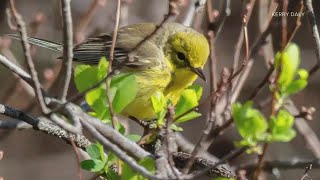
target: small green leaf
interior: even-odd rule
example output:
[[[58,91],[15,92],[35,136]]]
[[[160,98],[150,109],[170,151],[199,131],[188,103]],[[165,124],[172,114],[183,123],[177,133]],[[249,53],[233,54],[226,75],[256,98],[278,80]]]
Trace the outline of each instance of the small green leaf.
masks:
[[[203,88],[199,85],[198,84],[194,84],[187,88],[188,89],[193,89],[196,93],[198,102],[200,100],[203,92]]]
[[[119,180],[120,179],[117,173],[114,171],[110,169],[107,169],[105,173],[106,179],[109,180]]]
[[[123,166],[122,176],[121,179],[136,180],[147,180],[147,178],[146,178],[134,171],[131,167],[124,163]],[[149,171],[153,173],[155,172],[155,162],[152,158],[148,158],[148,157],[139,161],[139,164],[143,166]]]
[[[130,140],[134,142],[138,142],[141,138],[141,136],[136,134],[132,134],[125,136]]]
[[[126,133],[126,129],[125,128],[121,123],[117,123],[117,126],[116,124],[118,132],[123,135]]]
[[[91,159],[89,160],[85,160],[81,162],[81,165],[82,169],[92,172],[98,172],[102,170],[103,170],[104,167],[106,163],[103,161],[96,159]]]
[[[75,83],[77,88],[79,92],[82,92],[87,89],[93,85],[97,82],[97,75],[96,77],[97,71],[97,69],[98,68],[87,65],[78,65],[75,69],[75,74],[74,72],[75,79]]]
[[[201,116],[203,114],[193,111],[181,117],[174,122],[177,124],[191,120]]]
[[[196,91],[193,89],[185,89],[181,94],[180,98],[178,102],[175,107],[175,112],[176,117],[177,117],[187,111],[197,106],[198,104],[198,97]]]
[[[162,92],[158,91],[156,91],[151,97],[152,106],[155,113],[157,114],[165,110],[166,104],[166,100]]]
[[[135,99],[138,90],[138,86],[137,83],[133,74],[122,74],[112,78],[110,86],[112,87],[110,88],[115,88],[117,89],[114,96],[112,104],[113,106],[113,108],[116,113],[120,113],[127,105]]]
[[[295,77],[296,72],[298,67],[299,67],[300,61],[300,56],[299,47],[295,44],[293,43],[289,43],[281,54],[280,59],[278,54],[278,56],[276,56],[276,66],[277,68],[281,68],[281,72],[278,81],[278,83],[280,87],[285,87],[290,84]]]
[[[252,107],[252,103],[253,102],[249,101],[244,104],[236,103],[232,106],[232,116],[234,120],[236,126],[239,132],[242,137],[248,140],[255,141],[259,139],[263,139],[265,137],[267,128],[267,123],[263,115],[257,110],[253,108]]]
[[[108,70],[108,66],[109,64],[106,58],[104,57],[103,56],[100,60],[99,64],[98,65],[98,80],[102,80],[107,74]]]
[[[90,145],[86,147],[86,151],[89,155],[91,158],[92,159],[99,159],[100,157],[100,149],[97,144],[90,144]]]
[[[278,113],[276,117],[271,117],[270,121],[270,125],[271,137],[270,136],[271,141],[289,142],[290,141],[295,137],[296,133],[293,129],[294,118],[288,111],[281,109]]]
[[[183,130],[183,128],[179,127],[175,124],[172,124],[170,127],[171,129],[177,132],[182,132]]]

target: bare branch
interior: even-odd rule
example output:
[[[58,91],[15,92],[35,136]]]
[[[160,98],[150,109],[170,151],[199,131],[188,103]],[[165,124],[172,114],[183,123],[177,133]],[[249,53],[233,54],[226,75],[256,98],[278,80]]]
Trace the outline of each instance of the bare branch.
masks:
[[[61,0],[62,15],[63,27],[63,59],[62,68],[60,72],[63,75],[60,77],[64,81],[62,90],[58,95],[59,99],[63,101],[66,101],[66,99],[68,91],[71,78],[72,70],[73,50],[73,29],[70,3],[71,5],[71,0]]]
[[[320,67],[320,39],[318,27],[316,21],[316,16],[315,16],[312,4],[312,0],[306,0],[304,1],[308,11],[308,16],[309,22],[312,28],[312,32],[314,40],[315,47],[315,51],[317,59],[317,61],[316,63],[309,71],[310,76],[317,72]]]
[[[114,31],[113,32],[111,48],[110,50],[108,70],[108,76],[112,71],[112,65],[114,58],[114,53],[116,42],[119,25],[120,18],[121,0],[117,0],[116,20],[114,27]],[[111,81],[110,78],[107,78],[106,82],[106,86],[107,100],[109,105],[109,109],[113,128],[116,128],[116,124],[117,122],[113,108],[111,99],[110,86]]]
[[[19,120],[23,121],[29,124],[33,127],[33,129],[41,131],[47,134],[52,135],[58,137],[62,139],[68,143],[73,139],[77,146],[81,148],[85,148],[90,142],[89,141],[86,137],[81,134],[73,134],[68,132],[45,118],[36,118],[22,111],[17,110],[8,106],[0,104],[0,114]]]
[[[27,60],[28,69],[31,75],[32,83],[34,86],[36,95],[42,111],[44,114],[48,114],[50,111],[46,105],[44,101],[44,98],[41,90],[41,86],[38,77],[30,52],[30,46],[27,39],[28,39],[25,24],[22,17],[18,12],[15,7],[14,0],[10,0],[9,2],[12,14],[16,21],[18,25],[18,29],[21,37],[22,45],[26,62]]]

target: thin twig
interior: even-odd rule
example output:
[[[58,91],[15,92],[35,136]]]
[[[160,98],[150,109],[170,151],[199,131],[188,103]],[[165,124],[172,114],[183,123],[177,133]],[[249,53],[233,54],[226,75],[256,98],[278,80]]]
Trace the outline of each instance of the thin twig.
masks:
[[[30,72],[33,85],[34,85],[36,95],[42,111],[44,114],[48,114],[50,111],[50,110],[46,105],[44,101],[44,98],[41,90],[41,86],[38,77],[37,72],[35,69],[35,68],[30,52],[30,46],[27,39],[28,39],[25,24],[25,22],[24,22],[22,17],[18,12],[15,6],[14,1],[15,0],[10,0],[9,2],[12,14],[14,17],[18,25],[18,29],[21,37],[22,45],[24,53],[24,56],[27,62],[29,72]]]
[[[112,65],[114,58],[114,53],[117,37],[119,25],[120,18],[121,0],[117,0],[116,19],[115,23],[114,28],[112,39],[112,43],[110,51],[109,63],[108,68],[108,73],[109,75],[112,71]],[[106,86],[107,100],[108,101],[110,114],[113,128],[116,128],[117,119],[116,119],[112,104],[111,98],[110,85],[111,81],[110,78],[107,78],[106,82]]]
[[[72,140],[70,141],[74,150],[76,156],[77,162],[77,168],[79,180],[80,180],[84,179],[82,178],[81,167],[80,163],[81,163],[80,157],[80,153],[78,148],[75,143],[74,140]]]
[[[312,0],[306,0],[304,1],[308,11],[308,16],[309,22],[312,28],[312,32],[314,40],[315,47],[315,51],[317,59],[317,61],[315,65],[309,70],[309,76],[311,76],[316,72],[317,72],[320,67],[320,39],[318,27],[316,21],[316,17],[313,9]]]
[[[247,150],[247,147],[243,147],[243,148],[238,149],[234,151],[232,151],[228,154],[222,158],[221,159],[220,161],[212,165],[202,169],[194,173],[190,174],[182,175],[181,179],[193,179],[198,177],[204,174],[212,169],[216,168],[216,167],[229,161],[237,157],[243,153]]]
[[[63,60],[61,72],[64,75],[60,78],[63,78],[64,82],[62,87],[63,87],[61,92],[58,96],[60,100],[65,101],[67,96],[68,91],[71,78],[72,70],[73,50],[73,29],[71,13],[71,9],[70,4],[71,4],[71,0],[61,0],[62,15],[63,27]]]
[[[299,28],[300,28],[301,24],[301,18],[302,16],[301,15],[297,17],[295,26],[288,40],[288,43],[291,42]],[[304,9],[304,7],[303,0],[301,0],[300,3],[300,7],[299,14],[302,14]]]
[[[302,169],[308,167],[311,163],[314,169],[315,168],[320,168],[320,159],[302,159],[292,158],[294,159],[282,160],[277,160],[265,161],[263,164],[262,169],[267,172],[272,172],[272,170],[276,168],[279,169],[287,170],[292,169]],[[256,164],[257,163],[246,163],[248,164],[243,164],[238,167],[237,166],[237,171],[242,169],[248,171],[249,173],[255,170]]]
[[[185,167],[182,172],[186,175],[189,171],[194,161],[196,156],[201,152],[207,149],[208,147],[208,145],[207,144],[204,148],[203,146],[203,142],[205,142],[212,129],[215,127],[214,121],[213,119],[209,119],[209,121],[208,121],[205,129],[203,130],[201,135],[197,143],[196,144],[191,156],[190,160],[188,161]],[[219,85],[217,89],[214,93],[214,94],[210,100],[212,102],[213,108],[214,109],[221,95],[222,96],[223,95],[228,88],[227,88],[230,82],[231,76],[230,72],[225,68],[221,76],[220,84]]]

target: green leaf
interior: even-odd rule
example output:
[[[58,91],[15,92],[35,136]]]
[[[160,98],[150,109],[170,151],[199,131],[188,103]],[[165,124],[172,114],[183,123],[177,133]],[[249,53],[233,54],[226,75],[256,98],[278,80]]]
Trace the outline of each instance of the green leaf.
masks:
[[[132,169],[131,167],[124,163],[123,166],[122,176],[121,179],[132,180],[148,180],[148,179],[139,174]],[[153,173],[155,172],[155,162],[152,158],[148,158],[148,157],[139,161],[139,164],[143,166],[149,171]]]
[[[288,111],[281,109],[278,113],[276,117],[271,117],[270,122],[270,127],[271,135],[270,140],[273,141],[288,142],[292,140],[295,137],[296,133],[293,129],[294,118]]]
[[[141,138],[141,136],[136,134],[132,134],[125,136],[130,140],[134,142],[138,142]]]
[[[107,171],[106,169],[105,175],[107,180],[119,180],[120,179],[117,173],[114,171],[110,169],[108,169]]]
[[[110,86],[112,87],[110,88],[115,88],[117,89],[114,96],[112,104],[113,106],[113,108],[116,113],[120,113],[127,105],[135,99],[138,90],[138,86],[137,83],[133,74],[122,74],[112,78]]]
[[[292,81],[282,93],[286,95],[290,95],[298,92],[302,90],[307,86],[308,82],[307,79],[308,81],[309,72],[304,69],[299,69],[297,72],[298,76],[299,76],[297,80]]]
[[[92,159],[99,159],[100,157],[100,149],[97,144],[90,144],[90,145],[86,147],[86,151],[89,155],[91,158]]]
[[[197,98],[198,102],[201,98],[203,92],[203,88],[201,86],[197,84],[194,84],[187,88],[188,89],[193,89],[195,92],[197,96]]]
[[[175,124],[172,124],[170,127],[171,129],[177,132],[182,132],[183,130],[183,128],[179,127]]]
[[[285,87],[290,84],[295,77],[296,72],[298,67],[299,67],[300,61],[300,55],[299,48],[296,44],[292,43],[289,43],[283,52],[282,52],[280,58],[278,54],[278,56],[276,56],[276,66],[277,68],[281,68],[281,72],[278,81],[278,83],[280,87]]]
[[[198,104],[198,97],[196,91],[193,89],[185,89],[181,94],[180,98],[178,102],[175,107],[175,116],[177,117],[182,114],[191,109],[197,106]]]
[[[177,124],[191,120],[201,116],[203,114],[193,111],[181,117],[174,122]]]
[[[81,165],[82,169],[92,172],[98,172],[104,169],[104,167],[106,163],[106,162],[96,159],[92,159],[88,160],[85,160],[81,162]]]
[[[155,113],[157,114],[165,110],[166,104],[166,100],[162,92],[158,91],[156,91],[151,97],[152,106]]]
[[[75,76],[75,83],[77,88],[79,92],[82,92],[87,89],[93,85],[97,82],[97,75],[96,77],[97,71],[97,69],[98,68],[87,65],[78,65],[75,69],[74,78]]]
[[[99,64],[98,65],[98,80],[102,80],[107,74],[108,70],[108,66],[109,64],[106,58],[104,57],[103,56],[100,60]]]
[[[252,107],[252,103],[253,102],[249,101],[244,104],[236,103],[232,106],[232,116],[234,120],[236,126],[238,130],[240,135],[244,138],[250,140],[255,141],[259,139],[263,139],[266,135],[267,125],[267,123],[263,115],[257,110],[253,108]]]

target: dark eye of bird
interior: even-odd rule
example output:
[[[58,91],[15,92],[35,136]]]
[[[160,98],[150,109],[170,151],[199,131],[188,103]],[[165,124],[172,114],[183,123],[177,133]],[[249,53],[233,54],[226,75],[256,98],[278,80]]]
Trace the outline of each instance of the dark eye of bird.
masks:
[[[182,61],[186,61],[187,60],[185,55],[181,52],[178,52],[177,55],[178,59]]]

